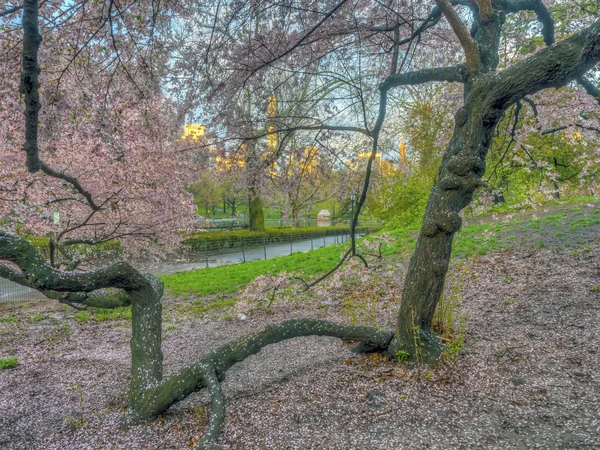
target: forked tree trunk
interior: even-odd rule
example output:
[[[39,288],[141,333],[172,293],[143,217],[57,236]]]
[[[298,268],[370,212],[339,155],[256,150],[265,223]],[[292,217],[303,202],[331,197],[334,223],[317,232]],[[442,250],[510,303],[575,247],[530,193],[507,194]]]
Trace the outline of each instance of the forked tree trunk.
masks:
[[[453,136],[445,153],[437,181],[431,192],[416,248],[410,262],[402,296],[402,301],[396,324],[396,337],[389,350],[405,350],[414,358],[421,358],[426,361],[438,360],[442,351],[442,346],[430,330],[434,312],[443,291],[444,283],[449,264],[454,235],[461,225],[460,211],[469,204],[485,170],[485,161],[495,128],[507,109],[524,97],[546,88],[563,86],[570,81],[580,77],[600,60],[600,20],[592,25],[557,44],[552,45],[521,62],[494,75],[494,70],[469,76],[465,83],[465,103],[456,113]],[[494,45],[480,46],[480,50],[497,47],[498,39],[494,39]],[[500,28],[491,20],[488,24],[499,33]]]

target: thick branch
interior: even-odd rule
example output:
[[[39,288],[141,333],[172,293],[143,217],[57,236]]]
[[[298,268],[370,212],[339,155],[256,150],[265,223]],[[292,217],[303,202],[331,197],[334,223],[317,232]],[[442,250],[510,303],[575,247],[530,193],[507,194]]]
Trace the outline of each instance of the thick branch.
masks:
[[[140,289],[147,286],[148,282],[144,276],[127,263],[119,262],[85,273],[63,272],[52,267],[37,251],[31,243],[19,237],[0,233],[0,259],[11,262],[18,266],[27,280],[27,286],[41,291],[76,292],[90,292],[109,287],[122,289],[129,291]]]
[[[206,428],[205,433],[198,444],[192,450],[205,450],[214,449],[222,426],[225,420],[226,413],[225,402],[225,398],[222,391],[218,377],[217,377],[213,366],[204,364],[200,364],[200,377],[203,384],[209,392],[211,399],[211,414],[209,418],[209,422]]]
[[[386,350],[393,337],[393,333],[372,327],[343,324],[317,319],[297,319],[267,326],[262,330],[235,340],[221,347],[210,352],[197,363],[193,364],[166,378],[156,387],[147,389],[144,394],[147,402],[146,413],[148,419],[163,411],[176,402],[185,398],[190,394],[205,387],[203,380],[205,365],[212,365],[219,379],[224,379],[226,371],[235,364],[258,352],[265,347],[292,338],[312,335],[337,337],[344,340],[357,341],[363,344],[369,350]]]
[[[38,290],[44,295],[49,298],[79,309],[75,305],[82,305],[87,307],[106,308],[110,309],[125,306],[129,306],[131,303],[129,296],[125,291],[119,289],[107,290],[98,290],[90,292],[60,292],[53,290],[41,290],[32,282],[30,278],[26,277],[23,272],[2,264],[0,264],[0,277],[4,278],[26,287]]]
[[[600,59],[600,19],[590,26],[551,47],[547,47],[519,63],[503,71],[495,78],[491,79],[490,88],[490,94],[494,96],[494,106],[501,108],[507,107],[525,96],[546,88],[555,87],[560,87],[571,81],[580,77],[594,66]]]
[[[468,74],[466,65],[462,64],[457,66],[434,68],[395,74],[390,76],[380,85],[380,89],[388,90],[393,87],[422,84],[430,82],[464,82]]]
[[[478,72],[482,70],[482,64],[478,45],[472,37],[469,31],[458,15],[456,11],[448,0],[434,0],[448,21],[462,46],[465,54],[468,69],[470,74]]]
[[[578,78],[577,81],[586,91],[589,95],[595,98],[598,102],[600,105],[600,89],[593,83],[586,78],[582,76],[582,77]]]

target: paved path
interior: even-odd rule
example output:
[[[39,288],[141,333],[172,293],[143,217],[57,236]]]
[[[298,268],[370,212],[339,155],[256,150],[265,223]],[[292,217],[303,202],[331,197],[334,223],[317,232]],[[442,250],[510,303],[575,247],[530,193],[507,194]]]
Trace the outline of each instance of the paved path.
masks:
[[[209,253],[207,258],[205,252],[199,252],[183,261],[173,262],[162,262],[154,266],[146,268],[147,271],[156,275],[167,275],[184,271],[233,264],[249,261],[269,259],[276,257],[289,255],[292,253],[311,251],[322,247],[343,243],[348,241],[348,234],[343,235],[323,237],[298,241],[291,243],[266,245],[242,250],[238,249],[230,252],[214,254]]]
[[[157,275],[167,275],[184,271],[239,263],[245,261],[264,260],[299,252],[306,252],[326,246],[347,242],[348,234],[335,236],[321,237],[282,244],[275,244],[224,253],[213,254],[209,252],[208,257],[202,252],[189,256],[185,260],[172,262],[162,262],[150,267],[144,267],[143,270]],[[0,278],[0,303],[24,303],[44,299],[43,295],[36,291],[22,286],[7,280]]]

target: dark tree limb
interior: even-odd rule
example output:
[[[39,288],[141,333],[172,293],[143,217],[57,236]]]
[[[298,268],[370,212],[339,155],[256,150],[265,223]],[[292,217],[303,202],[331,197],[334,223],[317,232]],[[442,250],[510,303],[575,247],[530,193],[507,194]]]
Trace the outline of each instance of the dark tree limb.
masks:
[[[25,109],[25,141],[23,148],[27,155],[26,164],[27,170],[31,173],[37,172],[40,168],[38,141],[38,119],[40,107],[39,90],[39,80],[40,68],[38,64],[38,53],[42,38],[39,32],[38,21],[39,6],[37,0],[24,0],[22,22],[24,35],[23,36],[22,69],[20,87],[20,92],[24,95]]]
[[[542,24],[542,35],[547,46],[552,45],[555,41],[554,35],[555,29],[554,21],[547,8],[544,4],[542,0],[504,0],[501,4],[503,11],[507,13],[514,13],[522,11],[533,11],[536,13],[538,21]]]
[[[10,261],[20,268],[30,287],[42,291],[77,292],[91,292],[101,288],[118,288],[128,291],[132,291],[145,288],[148,284],[147,279],[126,262],[119,262],[84,273],[66,272],[60,271],[52,267],[37,251],[32,244],[22,238],[0,232],[0,260]]]
[[[50,167],[44,162],[40,161],[40,169],[47,175],[51,177],[61,179],[72,185],[75,190],[84,197],[90,207],[94,211],[99,211],[101,207],[97,205],[94,200],[91,193],[84,188],[76,178],[70,175],[65,172],[58,171]]]
[[[600,57],[600,19],[593,24],[572,36],[540,51],[517,64],[503,71],[495,78],[489,79],[490,94],[494,96],[494,107],[506,108],[525,96],[532,94],[546,88],[563,86],[572,80],[580,78],[586,72],[596,65]]]
[[[600,133],[600,128],[588,126],[578,123],[573,123],[575,124],[564,125],[545,130],[540,132],[540,135],[545,135],[552,134],[559,131],[562,131],[571,127],[576,127],[584,130],[593,131],[597,133]]]
[[[468,74],[466,65],[462,64],[457,66],[434,68],[395,74],[390,76],[380,85],[380,89],[389,89],[395,87],[422,84],[432,82],[464,82]]]
[[[373,351],[386,351],[393,337],[393,332],[372,327],[344,324],[318,319],[295,319],[273,325],[269,325],[262,330],[235,340],[208,353],[199,362],[192,364],[169,376],[156,386],[147,388],[142,394],[144,402],[137,420],[150,419],[189,395],[206,387],[203,380],[206,366],[213,366],[218,380],[223,380],[227,370],[235,364],[258,352],[265,347],[289,339],[304,336],[330,336],[349,341],[357,341]]]
[[[302,280],[305,286],[304,291],[306,291],[313,287],[328,277],[340,268],[347,259],[350,254],[351,256],[352,250],[351,246],[341,258],[339,262],[331,269],[324,274],[319,277],[315,280],[309,283]]]
[[[538,111],[537,106],[534,101],[530,98],[525,96],[525,97],[522,98],[522,100],[529,104],[532,109],[532,110],[536,119],[536,121],[539,114]]]
[[[205,433],[197,445],[192,450],[208,450],[217,448],[216,443],[226,416],[225,399],[221,387],[220,382],[216,375],[214,366],[205,364],[199,364],[200,377],[203,384],[206,388],[211,398],[211,412],[208,425],[206,427]]]
[[[0,17],[2,17],[10,15],[23,9],[23,5],[18,5],[11,8],[9,8],[1,12],[0,13]]]
[[[4,278],[28,288],[36,289],[47,297],[68,305],[76,309],[85,309],[86,307],[109,308],[115,308],[125,306],[129,306],[131,302],[128,294],[124,291],[119,289],[97,290],[90,292],[60,292],[56,290],[39,289],[35,283],[31,282],[31,277],[26,277],[23,272],[3,264],[0,264],[0,277]]]
[[[600,105],[600,89],[593,83],[589,80],[583,76],[579,78],[578,77],[577,81],[586,91],[589,95],[595,98],[598,102]]]

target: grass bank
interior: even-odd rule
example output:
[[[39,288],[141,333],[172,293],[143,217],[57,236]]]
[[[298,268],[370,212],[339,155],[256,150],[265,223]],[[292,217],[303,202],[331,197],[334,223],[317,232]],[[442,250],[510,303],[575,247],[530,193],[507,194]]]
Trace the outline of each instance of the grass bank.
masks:
[[[487,217],[479,223],[474,223],[466,226],[457,233],[453,247],[453,258],[466,258],[508,248],[529,249],[533,250],[538,249],[576,246],[580,244],[585,247],[586,240],[594,239],[600,226],[600,204],[586,204],[578,204],[570,203],[557,210],[551,205],[552,210],[550,214],[536,216],[532,214],[499,214]],[[170,293],[178,295],[190,295],[201,296],[220,293],[228,294],[243,288],[259,275],[275,274],[284,271],[302,276],[321,274],[332,268],[339,260],[345,245],[336,245],[305,253],[297,253],[293,255],[220,267],[183,272],[161,277]],[[415,248],[418,229],[391,230],[392,244],[382,244],[382,255],[387,256],[395,255],[407,259]],[[364,238],[372,241],[376,236]]]
[[[172,275],[160,276],[170,293],[178,295],[193,294],[199,296],[221,293],[231,293],[244,287],[259,275],[276,274],[282,271],[291,272],[306,276],[325,272],[334,266],[339,260],[344,245],[334,245],[303,253],[296,253],[291,255],[264,260],[260,260],[237,264],[177,273]]]

